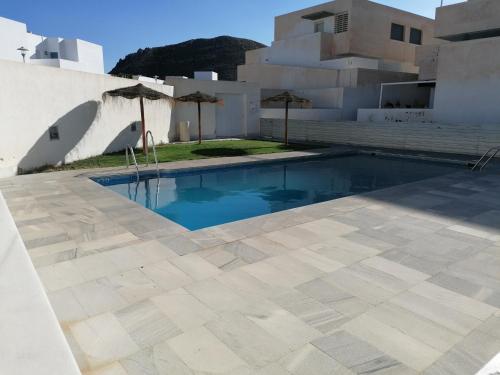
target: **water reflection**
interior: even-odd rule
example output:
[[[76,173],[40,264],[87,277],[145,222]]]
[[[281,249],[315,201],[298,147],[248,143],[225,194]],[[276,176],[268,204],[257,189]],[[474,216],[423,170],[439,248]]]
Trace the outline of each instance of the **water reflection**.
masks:
[[[220,224],[347,196],[362,193],[455,171],[455,166],[427,163],[412,160],[379,158],[358,155],[338,158],[326,158],[309,161],[297,161],[284,164],[271,164],[178,173],[170,177],[146,178],[140,181],[105,183],[110,188],[136,202],[192,230]]]

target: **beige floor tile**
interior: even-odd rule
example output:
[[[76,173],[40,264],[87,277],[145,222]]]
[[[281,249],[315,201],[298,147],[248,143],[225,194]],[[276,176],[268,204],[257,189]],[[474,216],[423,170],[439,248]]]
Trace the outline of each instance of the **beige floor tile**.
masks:
[[[390,302],[447,328],[459,334],[464,336],[468,334],[481,323],[481,321],[469,315],[464,314],[434,301],[411,292],[405,292],[391,299]]]
[[[290,350],[295,350],[312,340],[322,335],[321,333],[308,325],[298,318],[285,310],[276,310],[269,315],[255,316],[246,316],[259,326],[281,341],[287,344]]]
[[[285,272],[291,273],[294,277],[294,281],[302,283],[312,280],[324,274],[324,272],[319,269],[301,261],[298,259],[287,254],[278,256],[266,259],[264,262],[268,263],[281,270]]]
[[[106,313],[72,325],[70,329],[76,341],[86,355],[91,368],[96,368],[111,364],[116,361],[126,357],[139,350],[139,348],[130,337],[118,321],[115,316],[110,313]]]
[[[305,346],[284,357],[280,362],[283,367],[291,374],[296,375],[308,375],[312,374],[317,375],[329,375],[333,374],[338,375],[353,375],[355,374],[343,366],[337,361],[310,344],[306,344]]]
[[[128,246],[103,252],[102,255],[115,265],[120,271],[127,271],[138,268],[142,267],[146,264],[145,257],[140,254],[138,250],[133,246]]]
[[[370,310],[366,313],[368,316],[397,329],[403,333],[420,341],[442,353],[446,352],[463,339],[463,336],[435,323],[412,312],[387,302]]]
[[[185,273],[168,261],[164,260],[157,263],[154,263],[144,266],[142,270],[146,276],[152,280],[158,285],[162,288],[166,290],[172,290],[183,287],[193,282],[193,280]]]
[[[460,312],[474,317],[483,320],[487,319],[498,310],[494,307],[471,298],[462,295],[428,282],[424,282],[412,288],[411,292],[422,296]]]
[[[294,257],[300,261],[316,268],[324,272],[333,272],[339,269],[344,267],[345,265],[332,259],[328,258],[308,249],[301,249],[296,251],[290,252],[290,256]]]
[[[358,275],[347,269],[341,269],[323,278],[326,281],[334,286],[343,290],[350,294],[359,298],[371,304],[377,304],[387,300],[393,296],[396,293],[375,285],[371,282],[361,279]]]
[[[301,284],[305,281],[303,275],[297,275],[285,270],[279,268],[268,262],[265,261],[256,263],[241,267],[241,270],[261,281],[275,288],[290,288]]]
[[[48,291],[55,291],[67,288],[68,287],[82,283],[85,281],[72,261],[67,261],[44,267],[41,267],[37,269],[39,277],[40,277],[45,287]]]
[[[120,323],[137,345],[142,348],[149,347],[165,341],[182,333],[182,332],[155,304],[149,300],[144,300],[126,307],[114,313]]]
[[[249,301],[222,284],[218,280],[211,279],[187,286],[186,290],[192,295],[202,302],[211,309],[215,311],[228,311],[244,309],[248,305]]]
[[[206,324],[206,327],[241,358],[247,362],[250,366],[258,367],[262,367],[278,360],[284,355],[288,353],[287,345],[274,337],[250,320],[239,313],[230,312],[232,313],[222,313],[219,318]]]
[[[258,370],[256,370],[255,375],[291,375],[291,373],[286,370],[283,366],[278,363],[274,363],[264,367]]]
[[[68,324],[80,321],[88,318],[89,316],[80,303],[75,297],[71,288],[68,288],[60,290],[54,292],[48,293],[49,300],[52,307],[61,325],[65,326]]]
[[[374,256],[376,257],[369,258],[361,262],[362,264],[375,269],[391,275],[410,284],[416,284],[421,282],[429,278],[431,276],[421,272],[392,261],[386,259],[378,256]]]
[[[168,341],[168,345],[191,370],[210,373],[228,373],[240,367],[246,366],[246,363],[241,359],[215,336],[210,331],[203,327],[199,327],[191,331],[187,332]]]
[[[83,283],[72,287],[72,292],[75,297],[88,315],[92,316],[122,308],[128,304],[127,300],[121,296],[107,278],[93,280],[85,283]]]
[[[120,271],[116,265],[112,262],[103,254],[96,254],[83,257],[73,260],[73,263],[80,273],[85,281],[89,281],[107,276],[111,276],[116,274]]]
[[[188,254],[188,255],[171,259],[171,262],[185,273],[194,280],[198,281],[210,278],[222,272],[219,268],[208,262],[196,254]]]
[[[165,259],[169,259],[179,257],[174,251],[163,244],[155,240],[144,242],[134,245],[134,247],[138,252],[143,259],[144,259],[144,263],[148,264],[158,262]]]
[[[403,333],[399,330],[388,325],[382,323],[365,314],[347,323],[343,328],[350,333],[369,343],[394,358],[413,369],[418,371],[422,371],[428,367],[444,354]]]
[[[217,317],[217,314],[190,294],[185,289],[179,289],[166,294],[159,295],[151,298],[152,302],[180,328],[184,331],[188,331],[201,326]]]
[[[118,294],[124,298],[127,302],[132,303],[137,302],[162,293],[165,291],[150,279],[139,269],[134,269],[129,271],[123,272],[107,278]]]
[[[121,365],[117,362],[114,363],[95,370],[94,371],[86,372],[85,375],[129,375]]]
[[[312,232],[319,236],[322,239],[326,240],[351,233],[357,231],[358,228],[345,224],[341,223],[329,218],[328,218],[318,220],[299,225],[298,227]]]

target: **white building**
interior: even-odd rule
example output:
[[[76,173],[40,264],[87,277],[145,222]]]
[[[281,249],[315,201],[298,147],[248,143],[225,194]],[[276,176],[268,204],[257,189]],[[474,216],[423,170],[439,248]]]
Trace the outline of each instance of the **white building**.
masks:
[[[0,59],[22,62],[23,58],[21,48],[25,49],[24,54],[24,59],[26,63],[36,64],[93,73],[104,74],[104,70],[103,51],[102,46],[78,39],[66,39],[55,37],[46,37],[28,32],[26,24],[5,18],[0,17]]]
[[[358,108],[378,108],[380,83],[417,80],[419,70],[415,63],[415,52],[418,46],[434,43],[434,20],[366,0],[336,0],[316,6],[276,17],[275,22],[275,39],[270,47],[247,52],[245,65],[238,66],[238,80],[257,83],[261,87],[263,98],[284,90],[290,90],[312,101],[312,108],[291,109],[290,115],[292,119],[316,120],[355,120]],[[276,108],[267,108],[262,111],[263,118],[274,118],[284,114]],[[424,88],[418,105],[424,107],[428,105],[429,88]],[[388,98],[396,106],[398,101]],[[405,106],[414,103],[399,103]]]
[[[407,94],[414,97],[418,95],[417,86],[401,85],[385,86],[381,96],[380,109],[359,109],[358,121],[384,122],[388,121],[405,122],[435,122],[443,124],[465,124],[478,125],[499,124],[500,118],[500,0],[471,0],[437,8],[436,12],[435,35],[436,44],[417,47],[416,63],[420,68],[420,87],[427,81],[435,85],[428,110],[385,108],[386,95],[390,95],[393,88],[406,86],[410,90]]]
[[[202,136],[206,139],[244,137],[250,138],[259,136],[260,116],[260,89],[256,84],[231,81],[219,81],[215,72],[194,72],[195,79],[188,79],[184,77],[167,76],[164,81],[165,85],[173,86],[175,97],[187,95],[198,91],[218,98],[220,102],[216,104],[202,104]],[[173,120],[176,125],[176,139],[185,140],[181,133],[183,133],[181,124],[189,123],[188,131],[190,140],[197,139],[198,130],[197,107],[195,103],[176,103],[173,112]]]

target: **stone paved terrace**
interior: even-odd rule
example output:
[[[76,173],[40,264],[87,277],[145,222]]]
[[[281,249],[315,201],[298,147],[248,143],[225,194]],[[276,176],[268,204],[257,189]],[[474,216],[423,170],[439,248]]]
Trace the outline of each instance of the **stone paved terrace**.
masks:
[[[464,172],[198,231],[191,232],[121,197],[74,171],[24,176],[0,180],[0,187],[82,372],[93,375],[184,374],[249,374],[266,375],[381,374],[473,375],[500,351],[500,175]],[[171,168],[254,161],[265,156],[174,163],[164,167]]]

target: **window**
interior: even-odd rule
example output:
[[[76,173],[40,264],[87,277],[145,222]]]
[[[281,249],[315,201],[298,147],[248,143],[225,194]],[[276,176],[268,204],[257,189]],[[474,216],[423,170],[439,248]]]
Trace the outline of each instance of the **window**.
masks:
[[[405,27],[402,25],[397,24],[393,23],[391,27],[391,39],[404,42],[405,38]]]
[[[421,45],[422,43],[422,32],[420,29],[412,28],[411,27],[410,38],[410,43],[418,45]]]
[[[58,59],[59,57],[58,52],[50,52],[50,58],[53,59]]]
[[[335,17],[335,29],[334,27],[335,34],[347,32],[348,30],[348,23],[349,18],[348,13],[340,13],[342,14],[337,14]]]
[[[50,127],[49,128],[49,138],[51,141],[54,140],[59,140],[59,134],[58,127],[56,126],[52,126]]]
[[[321,32],[325,32],[325,23],[323,22],[318,22],[314,24],[314,32],[316,33]]]

